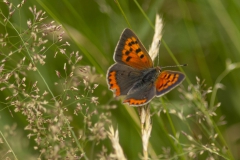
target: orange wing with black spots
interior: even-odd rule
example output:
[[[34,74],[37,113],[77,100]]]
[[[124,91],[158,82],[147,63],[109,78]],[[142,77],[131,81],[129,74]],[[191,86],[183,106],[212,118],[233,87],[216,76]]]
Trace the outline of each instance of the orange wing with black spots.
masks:
[[[143,105],[148,102],[146,98],[144,99],[140,99],[130,98],[125,100],[124,99],[124,103],[129,103],[129,105],[134,106]]]
[[[109,85],[109,87],[110,89],[115,91],[115,96],[120,96],[121,92],[120,86],[118,84],[116,74],[118,73],[116,71],[112,71],[110,72],[109,73],[108,79]]]
[[[164,71],[160,73],[155,83],[156,89],[156,96],[158,97],[163,95],[167,93],[173,89],[177,86],[185,79],[185,75],[183,73],[175,71]]]
[[[117,45],[116,50],[115,48],[114,60],[119,63],[123,63],[127,65],[140,70],[144,69],[151,68],[153,67],[153,63],[148,53],[140,41],[134,33],[130,29],[126,28],[123,32]]]

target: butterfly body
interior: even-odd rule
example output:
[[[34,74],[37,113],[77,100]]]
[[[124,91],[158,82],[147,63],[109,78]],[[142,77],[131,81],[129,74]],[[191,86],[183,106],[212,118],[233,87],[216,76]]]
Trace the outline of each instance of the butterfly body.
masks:
[[[154,85],[155,82],[157,78],[160,73],[160,70],[157,68],[149,68],[151,69],[141,70],[142,74],[143,73],[141,77],[139,77],[139,79],[134,83],[132,88],[129,90],[128,94],[133,94],[131,93],[137,92],[141,90],[146,86],[150,85]]]
[[[184,73],[173,71],[164,71],[162,72],[160,67],[153,67],[153,63],[149,55],[144,47],[140,41],[134,33],[129,29],[125,29],[122,34],[115,50],[114,59],[116,63],[109,68],[107,75],[107,82],[110,89],[114,91],[115,96],[126,95],[124,103],[128,103],[132,106],[137,106],[147,104],[150,100],[156,96],[161,96],[173,89],[183,81],[185,77]]]

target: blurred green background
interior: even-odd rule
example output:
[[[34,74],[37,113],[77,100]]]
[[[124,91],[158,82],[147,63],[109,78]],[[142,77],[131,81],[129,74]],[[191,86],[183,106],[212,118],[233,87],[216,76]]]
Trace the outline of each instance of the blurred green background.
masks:
[[[50,22],[54,20],[63,27],[66,33],[63,39],[71,43],[70,49],[75,51],[79,50],[79,54],[84,55],[80,65],[87,65],[95,67],[97,74],[102,75],[94,82],[100,84],[94,95],[99,97],[100,106],[117,104],[117,108],[112,111],[112,119],[114,127],[119,129],[119,133],[120,143],[127,158],[130,159],[138,159],[142,149],[140,131],[139,127],[131,116],[132,111],[137,115],[137,109],[122,105],[120,101],[113,98],[112,92],[108,90],[105,78],[108,67],[114,63],[113,58],[113,53],[119,38],[124,28],[131,28],[138,36],[148,50],[152,41],[154,30],[137,5],[134,1],[121,0],[119,3],[131,26],[128,25],[115,0],[96,0],[92,1],[84,0],[63,0],[59,1],[39,0],[28,0],[18,12],[20,14],[14,14],[10,21],[18,28],[27,28],[26,22],[33,17],[28,8],[33,5],[46,12],[47,20]],[[180,64],[188,63],[188,66],[183,68],[186,75],[189,79],[191,83],[184,81],[183,85],[186,90],[190,84],[196,84],[196,76],[201,80],[205,80],[206,87],[213,87],[218,77],[227,69],[226,62],[237,64],[240,62],[240,0],[219,1],[217,0],[201,1],[197,0],[178,1],[172,0],[149,0],[151,1],[138,0],[137,2],[150,20],[154,25],[156,13],[161,16],[164,22],[163,39]],[[217,92],[215,103],[221,102],[221,105],[216,112],[218,115],[212,118],[216,120],[224,114],[227,124],[219,127],[222,134],[227,143],[230,150],[236,159],[240,159],[239,151],[240,147],[239,141],[240,135],[240,106],[239,102],[240,94],[240,69],[234,69],[222,79],[221,83],[224,87]],[[167,129],[170,126],[166,115],[161,113],[161,118],[155,114],[153,117],[153,124],[152,135],[150,139],[151,146],[157,155],[164,153],[163,147],[170,148],[171,152],[174,150],[168,138],[168,134],[173,134],[164,132],[158,124],[164,124]],[[62,70],[63,66],[64,60],[60,59],[57,60],[53,58],[54,50],[49,49],[46,53],[47,57],[45,66],[41,68],[41,72],[46,78],[50,86],[58,79],[55,75],[55,70]],[[21,135],[17,136],[25,137],[29,133],[23,129],[27,125],[23,117],[15,113],[12,118],[9,110],[13,109],[1,110],[0,128],[3,132],[5,125],[11,125],[17,122],[17,127]],[[181,102],[180,94],[176,89],[163,97],[167,97],[168,103],[177,104],[181,103],[181,109],[184,116],[194,112]],[[161,45],[159,53],[159,65],[161,66],[176,65],[164,45]],[[34,141],[30,141],[30,144],[24,146],[24,156],[29,156],[38,155],[38,152],[33,151]],[[185,130],[175,115],[172,119],[177,131]],[[6,92],[0,92],[1,96],[1,101],[5,103]],[[112,151],[110,142],[105,140],[106,145],[110,151]],[[0,4],[4,13],[7,9],[2,1]],[[211,94],[207,94],[206,101],[210,103]],[[85,147],[86,154],[90,154],[90,147]],[[11,2],[16,5],[21,1],[13,0]],[[73,121],[73,126],[77,126],[79,121]],[[172,105],[174,109],[179,109],[177,105]],[[161,106],[160,104],[158,109],[155,108],[153,112],[158,111]],[[155,99],[154,102],[161,102],[160,99]],[[4,103],[1,103],[1,108],[5,108]],[[2,24],[0,29],[4,32],[4,28]],[[0,50],[4,55],[4,47]],[[33,81],[37,77],[32,77]],[[190,124],[194,128],[194,124]]]

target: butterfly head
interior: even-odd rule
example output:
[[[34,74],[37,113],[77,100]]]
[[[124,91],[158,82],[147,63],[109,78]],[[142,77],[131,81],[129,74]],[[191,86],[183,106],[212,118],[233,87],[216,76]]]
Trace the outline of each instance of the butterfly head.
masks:
[[[156,69],[159,73],[162,71],[161,67],[159,66],[157,66]]]
[[[155,77],[156,80],[157,78],[161,72],[162,70],[160,66],[156,66],[158,67],[155,67],[156,73],[154,77]]]

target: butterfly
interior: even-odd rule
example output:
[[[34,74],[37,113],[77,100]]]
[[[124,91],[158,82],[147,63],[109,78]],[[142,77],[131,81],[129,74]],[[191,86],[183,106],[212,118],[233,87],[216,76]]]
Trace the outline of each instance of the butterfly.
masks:
[[[115,52],[113,58],[116,63],[109,67],[107,74],[107,81],[109,88],[114,91],[115,98],[119,96],[124,95],[126,96],[123,102],[127,103],[131,106],[137,106],[144,105],[150,102],[155,96],[159,97],[167,93],[173,89],[181,83],[185,79],[185,75],[180,72],[167,70],[163,72],[159,66],[153,68],[153,62],[151,58],[145,48],[141,42],[131,29],[126,28],[122,33],[119,41],[115,49]]]

